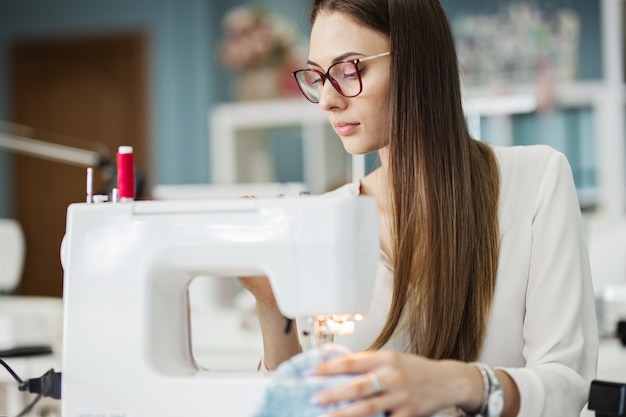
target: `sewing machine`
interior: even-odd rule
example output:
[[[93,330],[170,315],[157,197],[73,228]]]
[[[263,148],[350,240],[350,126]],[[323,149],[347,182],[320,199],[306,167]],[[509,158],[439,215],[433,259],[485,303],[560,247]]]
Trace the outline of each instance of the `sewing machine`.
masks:
[[[63,417],[166,417],[251,416],[260,404],[267,377],[253,369],[248,372],[218,372],[202,370],[195,363],[190,347],[188,285],[195,276],[235,277],[262,273],[269,277],[280,310],[288,318],[310,317],[315,324],[314,338],[319,344],[331,333],[344,331],[355,315],[368,311],[379,253],[377,217],[374,199],[364,197],[348,198],[302,196],[277,198],[176,201],[143,201],[112,203],[73,204],[68,207],[66,232],[61,251],[64,274],[64,318],[62,412]]]

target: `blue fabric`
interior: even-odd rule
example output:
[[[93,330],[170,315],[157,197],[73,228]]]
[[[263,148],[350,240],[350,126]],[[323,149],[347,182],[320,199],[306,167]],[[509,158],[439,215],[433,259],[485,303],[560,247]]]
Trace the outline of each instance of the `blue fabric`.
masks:
[[[324,377],[311,375],[313,367],[322,362],[345,355],[351,352],[346,348],[335,344],[326,344],[319,348],[312,349],[298,355],[283,363],[273,372],[265,392],[264,402],[253,417],[318,417],[325,412],[346,405],[345,402],[323,407],[313,404],[312,399],[317,392],[345,383],[355,377],[351,375],[343,375]],[[371,417],[384,417],[383,413]]]

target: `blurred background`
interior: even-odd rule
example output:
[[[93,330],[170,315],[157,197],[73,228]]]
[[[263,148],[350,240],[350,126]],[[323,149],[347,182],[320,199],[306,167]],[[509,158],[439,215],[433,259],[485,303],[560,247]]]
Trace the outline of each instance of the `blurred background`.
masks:
[[[12,220],[20,229],[24,248],[14,282],[8,278],[0,289],[6,295],[62,297],[62,272],[59,255],[67,205],[85,200],[85,167],[94,166],[94,192],[108,195],[115,180],[114,163],[118,146],[134,147],[139,199],[163,199],[209,195],[219,184],[219,193],[241,193],[236,184],[271,184],[267,192],[277,192],[276,184],[296,185],[295,190],[322,193],[374,168],[377,155],[355,158],[348,157],[319,109],[300,97],[289,71],[306,66],[309,0],[107,0],[0,0],[0,219]],[[475,137],[502,146],[546,143],[565,153],[571,164],[588,230],[597,295],[603,306],[602,317],[626,314],[626,295],[612,290],[626,282],[626,227],[624,223],[625,170],[624,87],[624,8],[622,0],[444,0],[455,33],[464,87],[467,118]],[[17,246],[5,239],[5,256]]]
[[[94,176],[95,191],[106,190],[113,178],[106,164],[120,145],[134,146],[141,198],[153,198],[155,188],[163,185],[244,182],[303,182],[316,194],[346,181],[352,173],[351,164],[317,108],[300,98],[289,72],[307,61],[308,1],[260,0],[255,2],[196,0],[132,0],[99,2],[72,0],[0,0],[0,121],[0,132],[92,151],[103,166]],[[615,0],[559,0],[547,1],[444,1],[455,31],[468,99],[468,116],[477,137],[499,144],[549,143],[569,156],[581,195],[581,203],[587,208],[598,205],[599,132],[600,106],[607,80],[606,55],[607,40],[602,38],[610,22],[603,20],[603,5]],[[24,229],[27,245],[25,270],[18,290],[25,294],[61,295],[61,273],[57,252],[64,230],[65,209],[68,203],[84,200],[85,167],[0,149],[0,218],[17,218]],[[372,166],[375,156],[366,157],[366,169]]]

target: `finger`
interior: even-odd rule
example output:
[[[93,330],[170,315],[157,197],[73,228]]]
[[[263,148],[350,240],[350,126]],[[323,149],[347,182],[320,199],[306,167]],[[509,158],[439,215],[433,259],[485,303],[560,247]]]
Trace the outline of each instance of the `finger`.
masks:
[[[366,373],[382,366],[388,364],[392,361],[390,352],[362,352],[324,362],[316,367],[316,374],[321,375],[354,374],[359,374]]]
[[[373,391],[372,395],[378,395],[382,393],[383,391],[383,387],[378,377],[375,372],[371,372],[367,374],[368,376],[369,382],[371,383]]]
[[[373,372],[353,378],[350,382],[317,393],[314,399],[315,402],[321,405],[326,405],[339,402],[356,400],[368,397],[377,396],[384,392],[384,388],[383,384],[377,375]]]
[[[364,417],[374,415],[379,413],[389,417],[413,417],[420,416],[424,417],[434,414],[425,410],[420,410],[408,401],[407,395],[406,391],[397,391],[387,393],[384,395],[373,397],[352,403],[348,406],[341,408],[342,414],[332,416],[334,417]]]
[[[416,415],[412,407],[402,407],[392,412],[388,412],[384,415],[387,417],[415,417]]]
[[[390,393],[385,395],[370,397],[356,401],[332,411],[328,413],[328,416],[337,417],[365,417],[380,414],[396,417],[415,417],[411,407],[402,405],[402,394],[398,393]]]

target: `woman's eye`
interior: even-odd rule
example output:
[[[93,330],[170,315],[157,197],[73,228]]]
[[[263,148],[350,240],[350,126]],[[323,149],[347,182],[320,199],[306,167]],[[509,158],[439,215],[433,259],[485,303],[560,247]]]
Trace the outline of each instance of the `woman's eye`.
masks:
[[[358,72],[354,71],[346,73],[343,74],[343,78],[346,79],[350,80],[357,79],[358,75]]]

